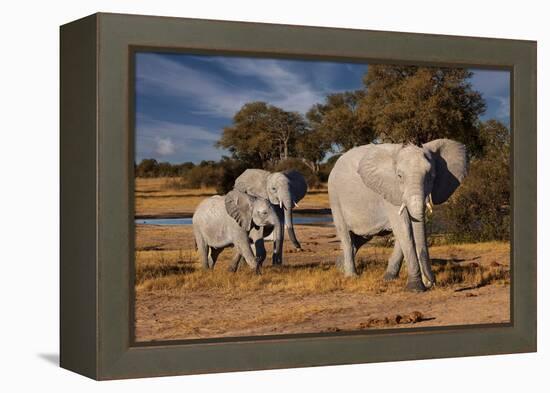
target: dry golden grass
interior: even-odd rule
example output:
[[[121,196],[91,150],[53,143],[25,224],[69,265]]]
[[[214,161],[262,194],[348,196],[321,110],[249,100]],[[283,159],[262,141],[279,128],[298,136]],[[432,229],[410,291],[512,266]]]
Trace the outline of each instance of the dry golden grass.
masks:
[[[244,264],[237,273],[227,272],[227,263],[220,262],[213,270],[203,270],[198,263],[194,250],[171,250],[137,251],[136,256],[136,290],[141,291],[157,291],[177,293],[208,290],[213,289],[222,293],[260,292],[272,294],[289,293],[303,295],[336,292],[371,293],[381,293],[402,291],[406,281],[406,264],[403,265],[399,278],[392,282],[386,282],[381,279],[386,267],[386,257],[390,250],[382,247],[365,247],[359,257],[357,265],[360,276],[356,278],[347,278],[335,267],[334,260],[338,253],[334,252],[334,258],[319,256],[317,262],[296,264],[291,262],[282,266],[264,266],[261,275],[257,275]],[[433,268],[437,284],[436,290],[451,287],[459,287],[475,288],[494,283],[502,284],[509,283],[509,267],[495,261],[483,264],[475,262],[454,262],[452,256],[445,260],[434,258]],[[444,252],[448,255],[465,250],[481,253],[506,247],[506,243],[483,243],[455,246],[436,246],[433,251],[436,256]],[[230,253],[225,251],[226,260]],[[297,253],[297,258],[304,253]]]
[[[326,184],[323,184],[321,187],[309,190],[305,197],[299,203],[299,208],[295,210],[299,211],[302,209],[329,209],[330,207],[329,199],[328,194],[328,190]]]
[[[173,188],[169,186],[173,179],[171,178],[137,178],[135,181],[135,202],[136,216],[147,216],[151,217],[158,216],[191,216],[197,206],[203,199],[216,194],[215,188],[189,189],[183,189]]]
[[[135,182],[135,188],[136,216],[142,217],[145,216],[150,217],[161,216],[165,217],[176,216],[191,216],[199,203],[204,199],[216,194],[216,190],[212,187],[199,189],[186,189],[174,186],[174,178],[137,178]],[[304,209],[329,209],[328,191],[325,186],[320,187],[322,188],[309,190],[307,195],[300,203],[300,207],[297,211]]]

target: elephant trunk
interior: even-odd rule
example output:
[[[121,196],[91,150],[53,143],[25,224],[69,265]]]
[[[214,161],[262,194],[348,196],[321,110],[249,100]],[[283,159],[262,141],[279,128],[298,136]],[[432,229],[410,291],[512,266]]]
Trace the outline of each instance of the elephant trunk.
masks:
[[[289,195],[282,200],[284,210],[284,214],[285,226],[290,239],[296,249],[301,249],[301,246],[299,242],[296,237],[293,224],[293,207],[294,203]]]
[[[428,251],[426,230],[425,229],[425,211],[424,198],[420,197],[421,193],[410,198],[407,204],[407,209],[411,218],[411,224],[416,251],[424,285],[429,288],[436,282],[431,268],[431,264]]]
[[[410,216],[413,221],[424,221],[424,212],[425,208],[423,199],[420,195],[416,195],[416,194],[406,199],[407,201],[406,206]]]
[[[283,250],[282,243],[281,239],[283,238],[283,227],[278,217],[275,217],[273,221],[273,234],[274,244],[273,249],[274,255],[273,262],[276,266],[282,264],[282,256]]]

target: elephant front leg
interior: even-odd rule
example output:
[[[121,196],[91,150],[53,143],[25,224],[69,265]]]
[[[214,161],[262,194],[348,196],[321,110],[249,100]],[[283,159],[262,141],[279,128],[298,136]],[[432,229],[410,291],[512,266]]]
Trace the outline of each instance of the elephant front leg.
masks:
[[[238,269],[239,265],[243,259],[239,251],[237,250],[234,255],[230,263],[230,265],[228,269],[229,272],[236,272]]]
[[[251,246],[249,240],[248,234],[244,233],[235,240],[234,245],[237,251],[244,259],[251,269],[255,269],[256,273],[260,274],[260,265],[257,258],[252,251]]]
[[[427,290],[422,281],[421,272],[418,260],[415,246],[413,238],[410,219],[408,214],[405,210],[401,215],[398,211],[399,209],[388,203],[388,217],[395,236],[398,241],[404,256],[404,258],[407,262],[408,274],[406,289],[413,292],[422,292]]]
[[[393,251],[388,261],[388,265],[386,271],[384,275],[384,281],[390,281],[394,280],[398,277],[402,262],[404,257],[403,252],[399,243],[397,237],[394,242],[394,246]]]
[[[265,261],[267,252],[266,251],[263,237],[259,239],[257,239],[254,243],[255,254],[257,263],[261,265]]]

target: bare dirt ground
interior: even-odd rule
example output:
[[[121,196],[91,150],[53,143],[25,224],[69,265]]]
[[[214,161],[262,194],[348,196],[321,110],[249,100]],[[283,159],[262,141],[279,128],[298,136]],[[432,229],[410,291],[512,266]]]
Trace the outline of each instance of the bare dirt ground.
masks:
[[[384,240],[362,247],[356,262],[361,273],[358,278],[345,278],[335,266],[336,256],[340,254],[339,243],[333,227],[299,225],[295,229],[305,251],[296,252],[285,242],[284,266],[272,267],[268,256],[261,275],[256,275],[243,265],[237,273],[226,272],[233,250],[224,250],[213,271],[202,271],[197,260],[190,226],[168,226],[138,225],[136,236],[136,282],[135,331],[137,341],[147,341],[277,334],[311,333],[373,329],[501,323],[510,321],[510,297],[509,244],[496,242],[456,245],[441,245],[429,247],[438,286],[421,294],[405,292],[406,272],[403,266],[399,280],[387,283],[381,279],[391,248]]]

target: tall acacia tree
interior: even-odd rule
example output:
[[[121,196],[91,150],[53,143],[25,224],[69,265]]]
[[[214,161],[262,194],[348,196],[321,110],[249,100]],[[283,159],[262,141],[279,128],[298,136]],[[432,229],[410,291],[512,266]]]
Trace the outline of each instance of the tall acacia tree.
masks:
[[[328,147],[337,152],[349,150],[355,146],[366,144],[372,142],[375,136],[373,130],[366,117],[360,116],[359,109],[359,105],[365,97],[365,92],[362,90],[358,90],[327,95],[324,103],[315,104],[307,113],[306,116],[312,129],[316,131],[318,139],[329,143]]]
[[[234,158],[244,162],[250,166],[264,168],[295,155],[296,140],[306,131],[306,123],[302,115],[296,112],[289,112],[264,102],[251,102],[242,106],[240,110],[234,115],[232,125],[224,128],[221,139],[215,145],[228,149]]]
[[[485,103],[479,92],[473,90],[470,81],[471,71],[460,68],[420,67],[414,66],[370,65],[363,79],[366,93],[359,103],[359,118],[371,125],[379,140],[396,143],[409,142],[420,144],[439,138],[448,138],[457,140],[466,144],[472,154],[479,153],[482,145],[479,135],[479,117],[485,110]]]

